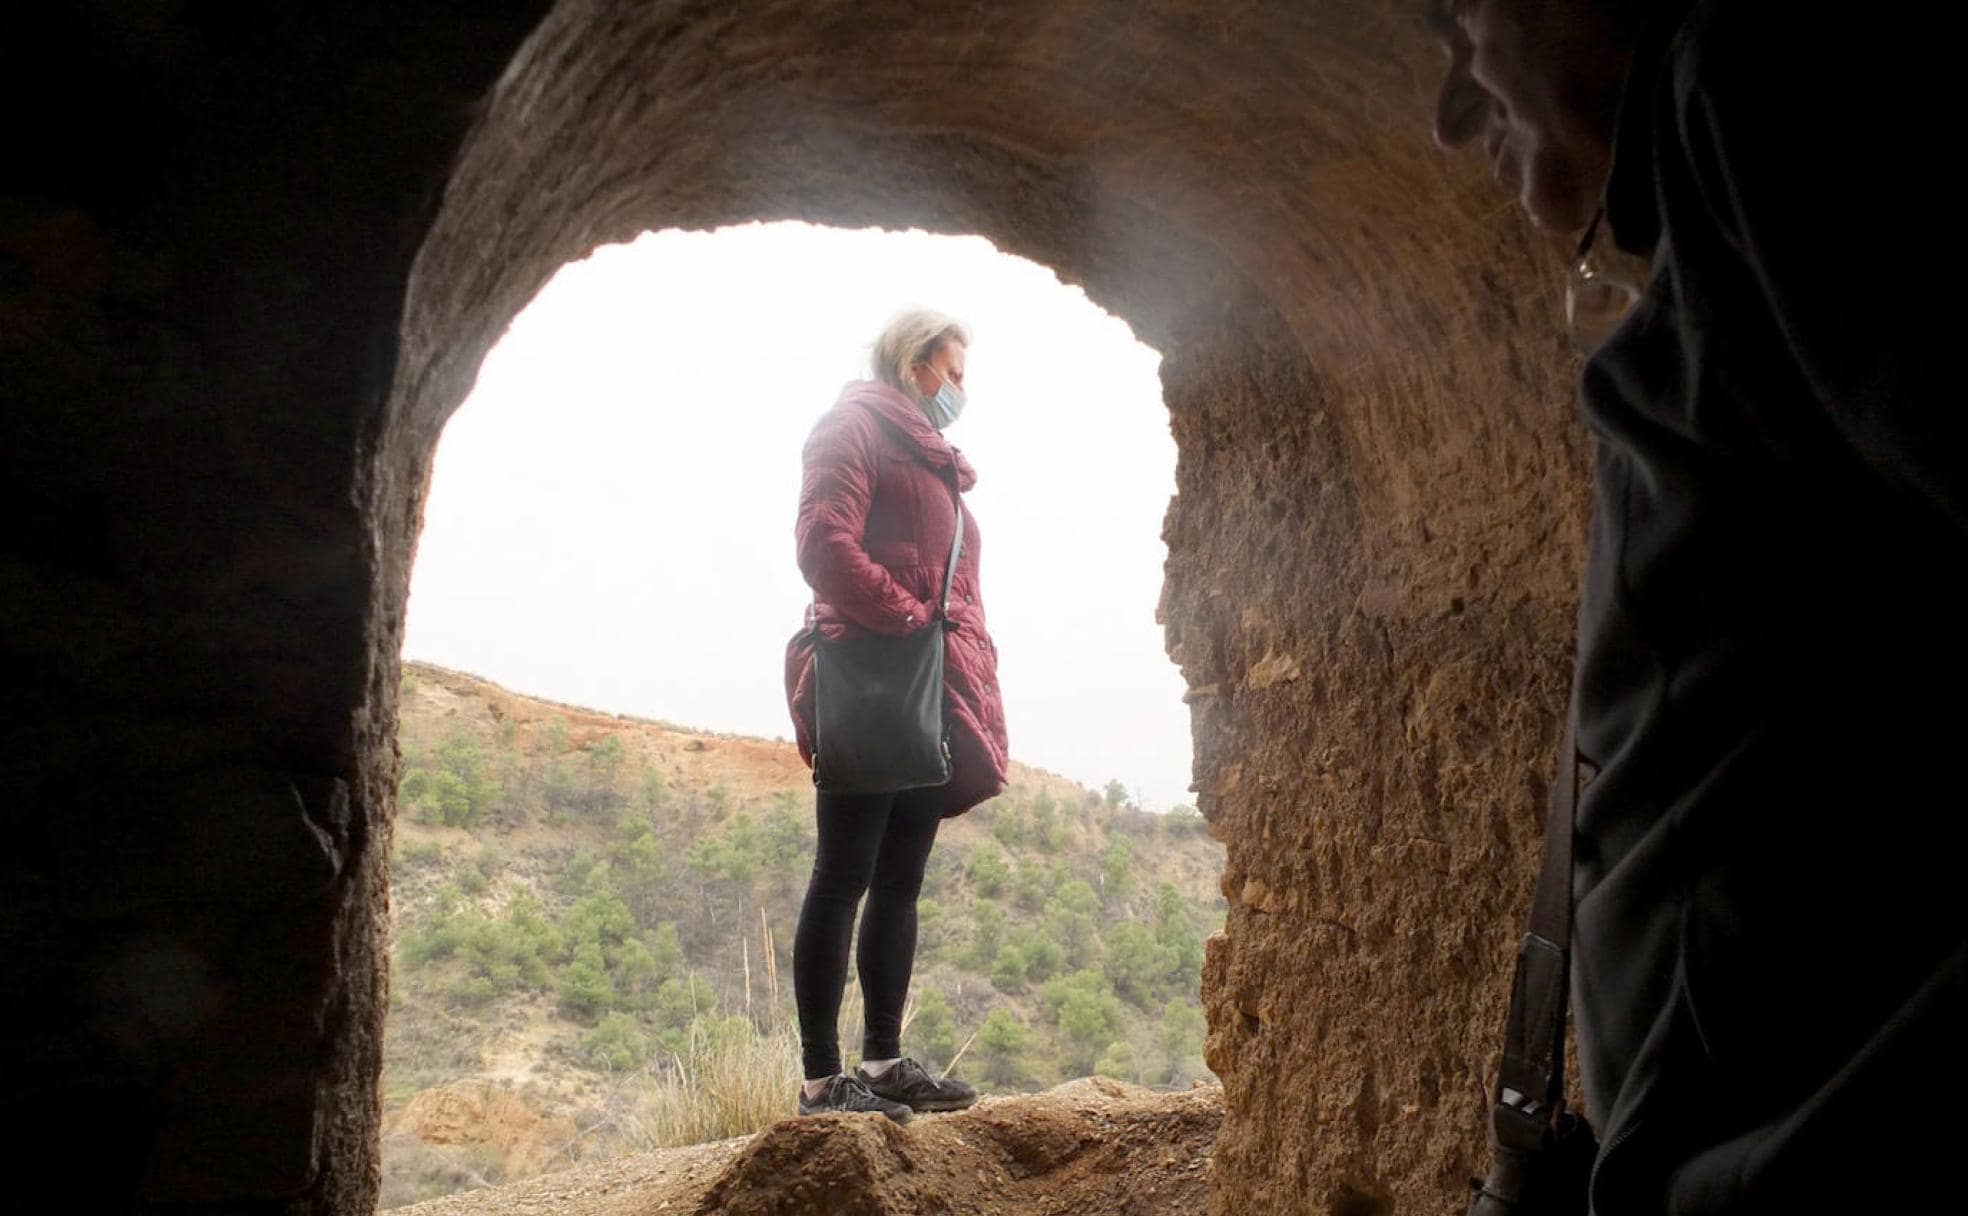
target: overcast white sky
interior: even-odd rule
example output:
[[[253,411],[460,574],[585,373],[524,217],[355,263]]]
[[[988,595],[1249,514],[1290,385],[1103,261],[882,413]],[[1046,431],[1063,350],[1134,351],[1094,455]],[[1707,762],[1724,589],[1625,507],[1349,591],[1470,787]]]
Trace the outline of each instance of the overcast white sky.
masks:
[[[804,437],[847,380],[864,375],[867,346],[899,307],[919,303],[951,313],[972,326],[966,414],[948,433],[980,473],[967,500],[982,530],[982,588],[1000,665],[1013,757],[1097,786],[1116,776],[1156,809],[1191,800],[1188,714],[1153,615],[1163,571],[1162,517],[1174,490],[1175,451],[1158,380],[1159,355],[1045,267],[1003,254],[982,239],[774,224],[705,232],[656,232],[562,268],[485,360],[475,389],[443,434],[412,582],[405,653],[558,700],[726,732],[790,738],[782,681],[783,649],[811,595],[794,565],[792,535]]]

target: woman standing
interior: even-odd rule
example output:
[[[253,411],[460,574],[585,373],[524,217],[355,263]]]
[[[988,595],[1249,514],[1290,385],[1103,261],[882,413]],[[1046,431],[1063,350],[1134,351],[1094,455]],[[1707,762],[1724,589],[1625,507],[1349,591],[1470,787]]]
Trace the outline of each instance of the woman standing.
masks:
[[[814,428],[805,446],[796,540],[799,567],[815,594],[804,626],[788,646],[786,679],[798,746],[810,766],[814,747],[814,637],[905,636],[927,628],[946,628],[944,703],[953,777],[944,785],[874,795],[817,794],[818,850],[795,936],[793,964],[805,1078],[799,1112],[877,1111],[905,1123],[914,1111],[962,1109],[977,1100],[972,1086],[936,1077],[900,1051],[901,1020],[916,951],[917,900],[939,823],[995,795],[1004,787],[1008,758],[1005,726],[978,582],[979,535],[960,498],[975,482],[975,471],[942,434],[963,412],[967,330],[942,314],[915,309],[893,319],[873,347],[874,380],[851,382]],[[852,1076],[842,1073],[837,1027],[857,906],[866,894],[855,957],[866,1008],[862,1060]],[[944,619],[938,620],[946,566],[959,517],[965,532]]]

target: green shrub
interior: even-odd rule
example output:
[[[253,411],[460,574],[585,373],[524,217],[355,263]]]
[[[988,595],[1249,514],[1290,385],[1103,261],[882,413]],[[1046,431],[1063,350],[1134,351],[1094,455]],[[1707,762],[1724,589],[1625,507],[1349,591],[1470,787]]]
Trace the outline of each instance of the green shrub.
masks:
[[[644,767],[639,777],[634,802],[635,806],[646,813],[653,813],[661,810],[668,805],[670,798],[667,782],[660,770]]]
[[[981,903],[973,908],[972,938],[967,954],[967,964],[974,970],[988,974],[1003,944],[1005,915],[994,903]]]
[[[932,988],[921,993],[907,1027],[907,1036],[915,1047],[914,1055],[931,1069],[946,1065],[955,1051],[954,1017],[949,1000],[941,990]]]
[[[1059,974],[1067,964],[1066,951],[1046,933],[1029,929],[1022,929],[1014,936],[1025,957],[1027,979],[1033,982],[1044,982]]]
[[[1029,832],[1029,820],[1023,809],[1014,804],[1005,804],[995,816],[990,829],[992,834],[1002,846],[1008,849],[1017,847],[1026,839]]]
[[[581,1041],[581,1053],[593,1066],[611,1072],[625,1072],[639,1068],[649,1059],[652,1046],[637,1020],[629,1014],[616,1012],[607,1014]]]
[[[1110,930],[1105,937],[1105,955],[1103,968],[1117,993],[1144,1010],[1152,1009],[1171,986],[1178,972],[1178,962],[1175,952],[1158,940],[1155,933],[1146,926],[1137,922],[1126,922]]]
[[[1188,1001],[1179,998],[1168,1001],[1164,1007],[1157,1034],[1158,1044],[1167,1061],[1163,1080],[1169,1083],[1178,1083],[1189,1070],[1189,1064],[1201,1053],[1205,1028],[1205,1020],[1200,1010]]]
[[[1173,884],[1163,881],[1157,888],[1156,935],[1158,942],[1170,952],[1172,975],[1192,992],[1199,981],[1204,952],[1203,937],[1190,914],[1188,905]]]
[[[1043,922],[1044,935],[1062,949],[1069,964],[1076,967],[1086,967],[1098,957],[1100,949],[1097,915],[1099,908],[1099,898],[1085,881],[1076,879],[1062,885],[1054,892]]]
[[[715,995],[709,984],[699,977],[693,975],[681,978],[673,977],[662,982],[656,992],[653,1004],[655,1015],[664,1026],[677,1029],[687,1028],[698,1018],[713,1011],[716,1005]]]
[[[585,940],[575,948],[572,960],[562,971],[559,986],[559,998],[562,1009],[578,1020],[590,1023],[615,1007],[618,997],[598,943]]]
[[[992,983],[1002,992],[1015,993],[1023,990],[1027,981],[1029,969],[1028,961],[1024,950],[1018,945],[1008,943],[1001,947],[991,964],[989,973]]]
[[[1114,836],[1101,853],[1103,893],[1109,901],[1125,900],[1133,889],[1134,871],[1133,849],[1126,837]]]
[[[983,897],[995,899],[1004,889],[1009,873],[1003,854],[996,848],[985,846],[976,850],[969,861],[968,878],[976,892]]]
[[[1172,835],[1200,835],[1207,831],[1207,822],[1195,807],[1184,804],[1171,807],[1163,816],[1162,825],[1165,831]]]
[[[570,945],[592,944],[610,951],[637,934],[637,925],[627,904],[611,889],[597,888],[580,897],[562,918],[561,934]]]
[[[557,814],[578,807],[581,800],[581,784],[572,767],[560,759],[548,764],[543,783],[543,795],[549,813]]]
[[[1011,889],[1015,903],[1027,911],[1037,912],[1044,908],[1047,898],[1051,891],[1048,871],[1030,860],[1020,860],[1015,866],[1011,879]]]
[[[997,1007],[988,1014],[979,1029],[975,1042],[983,1067],[983,1076],[999,1085],[1016,1085],[1027,1072],[1024,1056],[1029,1036],[1026,1028],[1005,1008]]]
[[[605,875],[600,869],[601,863],[593,854],[584,849],[575,853],[553,880],[553,887],[558,894],[568,897],[576,897],[589,890],[599,872]]]
[[[1125,1040],[1119,1040],[1110,1044],[1097,1060],[1094,1071],[1098,1075],[1128,1082],[1139,1082],[1140,1076],[1133,1045]]]
[[[1041,990],[1041,1005],[1069,1043],[1069,1059],[1076,1071],[1088,1071],[1096,1061],[1097,1054],[1116,1038],[1123,1024],[1122,1009],[1105,977],[1096,971],[1084,969],[1048,982]]]

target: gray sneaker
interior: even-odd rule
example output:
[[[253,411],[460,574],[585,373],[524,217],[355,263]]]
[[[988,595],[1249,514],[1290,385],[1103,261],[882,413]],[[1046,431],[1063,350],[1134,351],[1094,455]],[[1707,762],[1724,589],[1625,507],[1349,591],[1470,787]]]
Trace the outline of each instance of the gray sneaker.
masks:
[[[975,1087],[963,1082],[934,1076],[913,1058],[903,1057],[878,1077],[873,1077],[858,1066],[853,1078],[879,1098],[902,1104],[917,1112],[936,1112],[961,1110],[970,1107],[979,1099]]]
[[[817,1099],[808,1100],[803,1086],[799,1092],[798,1111],[801,1116],[831,1113],[879,1113],[900,1124],[907,1124],[913,1116],[913,1110],[906,1104],[878,1096],[860,1078],[836,1074]]]

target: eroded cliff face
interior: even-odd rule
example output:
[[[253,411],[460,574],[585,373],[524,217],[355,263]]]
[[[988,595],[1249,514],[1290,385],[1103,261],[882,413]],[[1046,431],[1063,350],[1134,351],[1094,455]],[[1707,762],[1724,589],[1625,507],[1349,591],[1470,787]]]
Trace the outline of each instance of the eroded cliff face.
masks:
[[[374,1194],[375,1081],[401,616],[432,444],[504,325],[561,263],[647,228],[781,219],[978,233],[1079,283],[1159,350],[1180,460],[1163,613],[1194,709],[1198,800],[1227,848],[1231,918],[1205,969],[1211,1059],[1227,1089],[1211,1202],[1217,1212],[1449,1212],[1478,1159],[1481,1102],[1561,695],[1583,511],[1583,455],[1538,246],[1473,167],[1441,159],[1425,134],[1435,56],[1406,0],[1211,5],[1034,0],[985,7],[812,0],[727,5],[564,0],[407,14],[397,5],[342,5],[334,15],[56,22],[15,44],[36,53],[10,81],[76,103],[30,141],[0,218],[8,405],[0,435],[21,534],[6,550],[9,655],[20,682],[0,731],[0,766],[22,834],[7,866],[9,1084],[29,1107],[76,1112],[118,1099],[98,1189],[151,1202],[229,1202],[251,1211],[362,1212]]]
[[[1344,445],[1316,419],[1379,411],[1386,403],[1333,392],[1304,367],[1243,376],[1232,367],[1201,373],[1226,391],[1196,416],[1176,415],[1185,459],[1169,524],[1168,637],[1189,678],[1201,805],[1229,853],[1221,887],[1232,908],[1225,932],[1210,942],[1202,984],[1211,1026],[1207,1059],[1229,1090],[1212,1212],[1456,1213],[1467,1203],[1467,1177],[1483,1172],[1481,1124],[1516,927],[1535,862],[1537,816],[1563,695],[1577,501],[1556,412],[1540,438],[1530,417],[1515,432],[1523,466],[1476,451],[1456,397],[1417,397],[1380,427],[1382,444],[1403,443],[1405,491],[1362,494]]]

